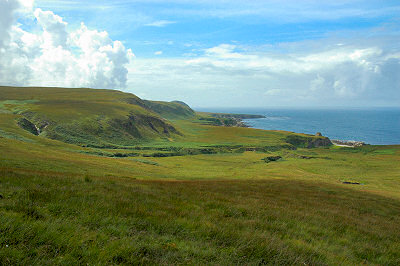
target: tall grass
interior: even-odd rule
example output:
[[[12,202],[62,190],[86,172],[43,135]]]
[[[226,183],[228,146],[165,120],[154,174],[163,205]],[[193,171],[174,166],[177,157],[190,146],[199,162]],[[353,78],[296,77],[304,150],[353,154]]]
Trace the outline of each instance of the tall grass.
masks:
[[[166,264],[334,264],[355,264],[366,263],[387,265],[400,263],[400,201],[363,192],[357,192],[345,188],[318,182],[314,183],[282,180],[250,181],[141,181],[132,179],[62,176],[43,175],[30,176],[1,171],[1,187],[4,197],[0,202],[0,263],[5,264],[46,264],[50,263],[85,264],[129,264],[146,263]]]
[[[354,265],[363,264],[398,265],[400,256],[400,146],[370,146],[355,148],[326,147],[307,149],[322,140],[312,136],[280,131],[270,131],[233,127],[228,128],[200,124],[197,116],[181,103],[145,102],[133,95],[116,91],[81,89],[0,87],[0,202],[0,265],[87,264],[105,265],[114,264],[249,264]],[[32,123],[41,130],[38,136],[31,133]],[[118,121],[122,124],[111,127],[109,121]],[[142,120],[133,127],[130,123],[136,119]],[[176,133],[171,133],[169,125],[177,129]],[[29,120],[18,124],[22,116]],[[51,133],[58,134],[49,139]]]

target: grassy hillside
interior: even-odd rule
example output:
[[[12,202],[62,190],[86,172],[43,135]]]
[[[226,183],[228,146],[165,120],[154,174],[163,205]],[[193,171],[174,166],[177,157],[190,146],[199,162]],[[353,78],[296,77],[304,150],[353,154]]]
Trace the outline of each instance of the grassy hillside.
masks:
[[[239,129],[223,130],[212,127],[195,126],[194,122],[205,115],[196,115],[194,111],[182,102],[159,102],[143,100],[132,94],[109,90],[54,88],[36,88],[0,87],[0,115],[6,120],[4,129],[17,124],[30,133],[48,138],[78,145],[104,148],[108,147],[115,148],[123,148],[157,142],[164,146],[168,143],[172,146],[187,146],[189,141],[191,147],[212,144],[223,144],[246,145],[256,143],[262,147],[264,140],[260,138],[254,139],[253,135],[248,138],[237,139]],[[273,140],[265,144],[279,145],[286,142],[282,140],[289,134],[286,132],[275,133]],[[224,139],[226,134],[233,135],[224,142],[217,140],[209,134],[220,135]],[[271,134],[260,130],[256,135],[261,135],[271,139]],[[324,138],[307,136],[310,141]]]
[[[85,89],[43,88],[22,88],[0,87],[0,108],[2,114],[12,114],[20,126],[34,134],[71,143],[103,147],[104,146],[126,145],[148,140],[165,139],[181,134],[172,125],[158,115],[160,111],[159,105],[165,107],[176,108],[175,114],[185,117],[189,111],[187,107],[177,108],[178,103],[153,103],[149,101],[143,101],[134,95],[117,91]]]
[[[168,119],[173,119],[186,118],[191,117],[195,115],[195,112],[186,104],[182,102],[176,101],[171,102],[149,101],[145,100],[144,102],[149,109],[155,112],[161,116]]]
[[[167,115],[133,95],[116,91],[81,89],[39,88],[3,88],[0,94],[0,264],[101,264],[303,264],[354,265],[358,264],[395,265],[400,264],[400,146],[368,146],[352,148],[330,146],[312,147],[325,138],[280,131],[266,131],[247,128],[204,125],[200,114],[183,113]],[[170,103],[158,103],[176,110]],[[132,128],[136,128],[140,135],[136,135]],[[344,182],[359,183],[355,186]],[[62,137],[53,137],[52,132]]]

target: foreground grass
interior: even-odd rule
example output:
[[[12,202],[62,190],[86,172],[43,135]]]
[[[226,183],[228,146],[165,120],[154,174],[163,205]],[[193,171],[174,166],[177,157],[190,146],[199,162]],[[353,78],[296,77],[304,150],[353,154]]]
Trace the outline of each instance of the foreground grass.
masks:
[[[0,264],[48,264],[56,263],[79,264],[161,263],[203,264],[207,263],[224,264],[304,264],[353,264],[366,263],[391,265],[400,264],[400,201],[372,194],[323,183],[281,180],[233,181],[149,181],[118,178],[102,178],[90,176],[69,176],[52,174],[26,175],[3,170],[0,174],[2,197],[0,201]]]

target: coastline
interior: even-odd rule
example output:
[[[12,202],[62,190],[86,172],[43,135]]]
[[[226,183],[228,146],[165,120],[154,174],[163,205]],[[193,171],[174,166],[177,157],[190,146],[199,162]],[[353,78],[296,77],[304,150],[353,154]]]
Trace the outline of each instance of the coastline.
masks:
[[[371,145],[362,141],[348,140],[344,140],[332,139],[327,136],[324,137],[328,137],[334,146],[343,147],[349,147],[353,148],[356,147],[360,147],[368,145]],[[241,127],[256,128],[248,124],[246,121],[241,120],[240,122],[243,126]],[[281,130],[279,129],[263,129],[264,130]],[[245,120],[252,119],[259,119],[258,117],[256,118],[248,118]],[[379,144],[382,145],[393,145],[391,144]],[[393,144],[396,145],[400,145],[400,144]],[[257,129],[261,129],[263,128],[257,128]],[[301,133],[299,132],[294,132],[297,133]]]
[[[334,146],[343,147],[349,147],[353,148],[356,147],[360,147],[368,145],[371,145],[362,141],[348,140],[344,140],[332,139],[327,136],[324,137],[328,137]],[[242,119],[239,119],[238,124],[241,124],[238,126],[252,128],[256,128],[256,127],[251,126],[251,125]],[[243,119],[246,120],[253,119],[267,118],[264,116],[262,117],[255,117]],[[263,129],[264,130],[281,130],[279,129]],[[382,145],[393,145],[391,144],[379,144]],[[261,129],[263,128],[257,128],[257,129]],[[300,132],[295,132],[298,133]],[[396,145],[398,144],[393,144]]]
[[[374,113],[371,112],[366,114],[360,111],[337,111],[331,110],[318,112],[314,110],[312,111],[303,110],[294,112],[285,110],[261,110],[254,113],[266,115],[267,119],[254,119],[250,120],[246,119],[243,122],[249,127],[268,130],[281,130],[301,133],[312,134],[316,132],[321,132],[332,140],[338,140],[338,145],[354,146],[365,145],[400,145],[400,135],[397,133],[400,132],[400,110],[379,110]]]
[[[372,145],[400,145],[400,112],[400,108],[382,109],[302,109],[294,109],[254,108],[206,108],[198,110],[219,113],[247,114],[262,115],[266,118],[260,118],[250,119],[244,118],[242,121],[246,127],[268,130],[280,130],[314,135],[316,132],[320,132],[331,139],[346,141],[354,140]]]

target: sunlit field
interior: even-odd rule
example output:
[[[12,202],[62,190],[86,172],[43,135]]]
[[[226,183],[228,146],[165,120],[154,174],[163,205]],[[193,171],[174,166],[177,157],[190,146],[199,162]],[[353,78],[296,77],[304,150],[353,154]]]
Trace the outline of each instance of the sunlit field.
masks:
[[[43,87],[21,95],[17,89],[2,87],[0,98],[0,264],[234,264],[317,264],[346,265],[365,264],[400,265],[400,146],[366,146],[353,148],[325,145],[312,147],[321,137],[278,131],[267,131],[248,128],[214,126],[203,123],[205,114],[195,113],[175,103],[162,103],[162,108],[154,102],[151,108],[133,95],[114,91],[81,89],[54,89],[54,94]],[[142,117],[135,131],[133,125],[113,129],[114,121],[129,122],[128,116],[138,117]],[[36,126],[47,123],[37,135],[19,122],[23,117]],[[136,100],[130,103],[127,98]]]

